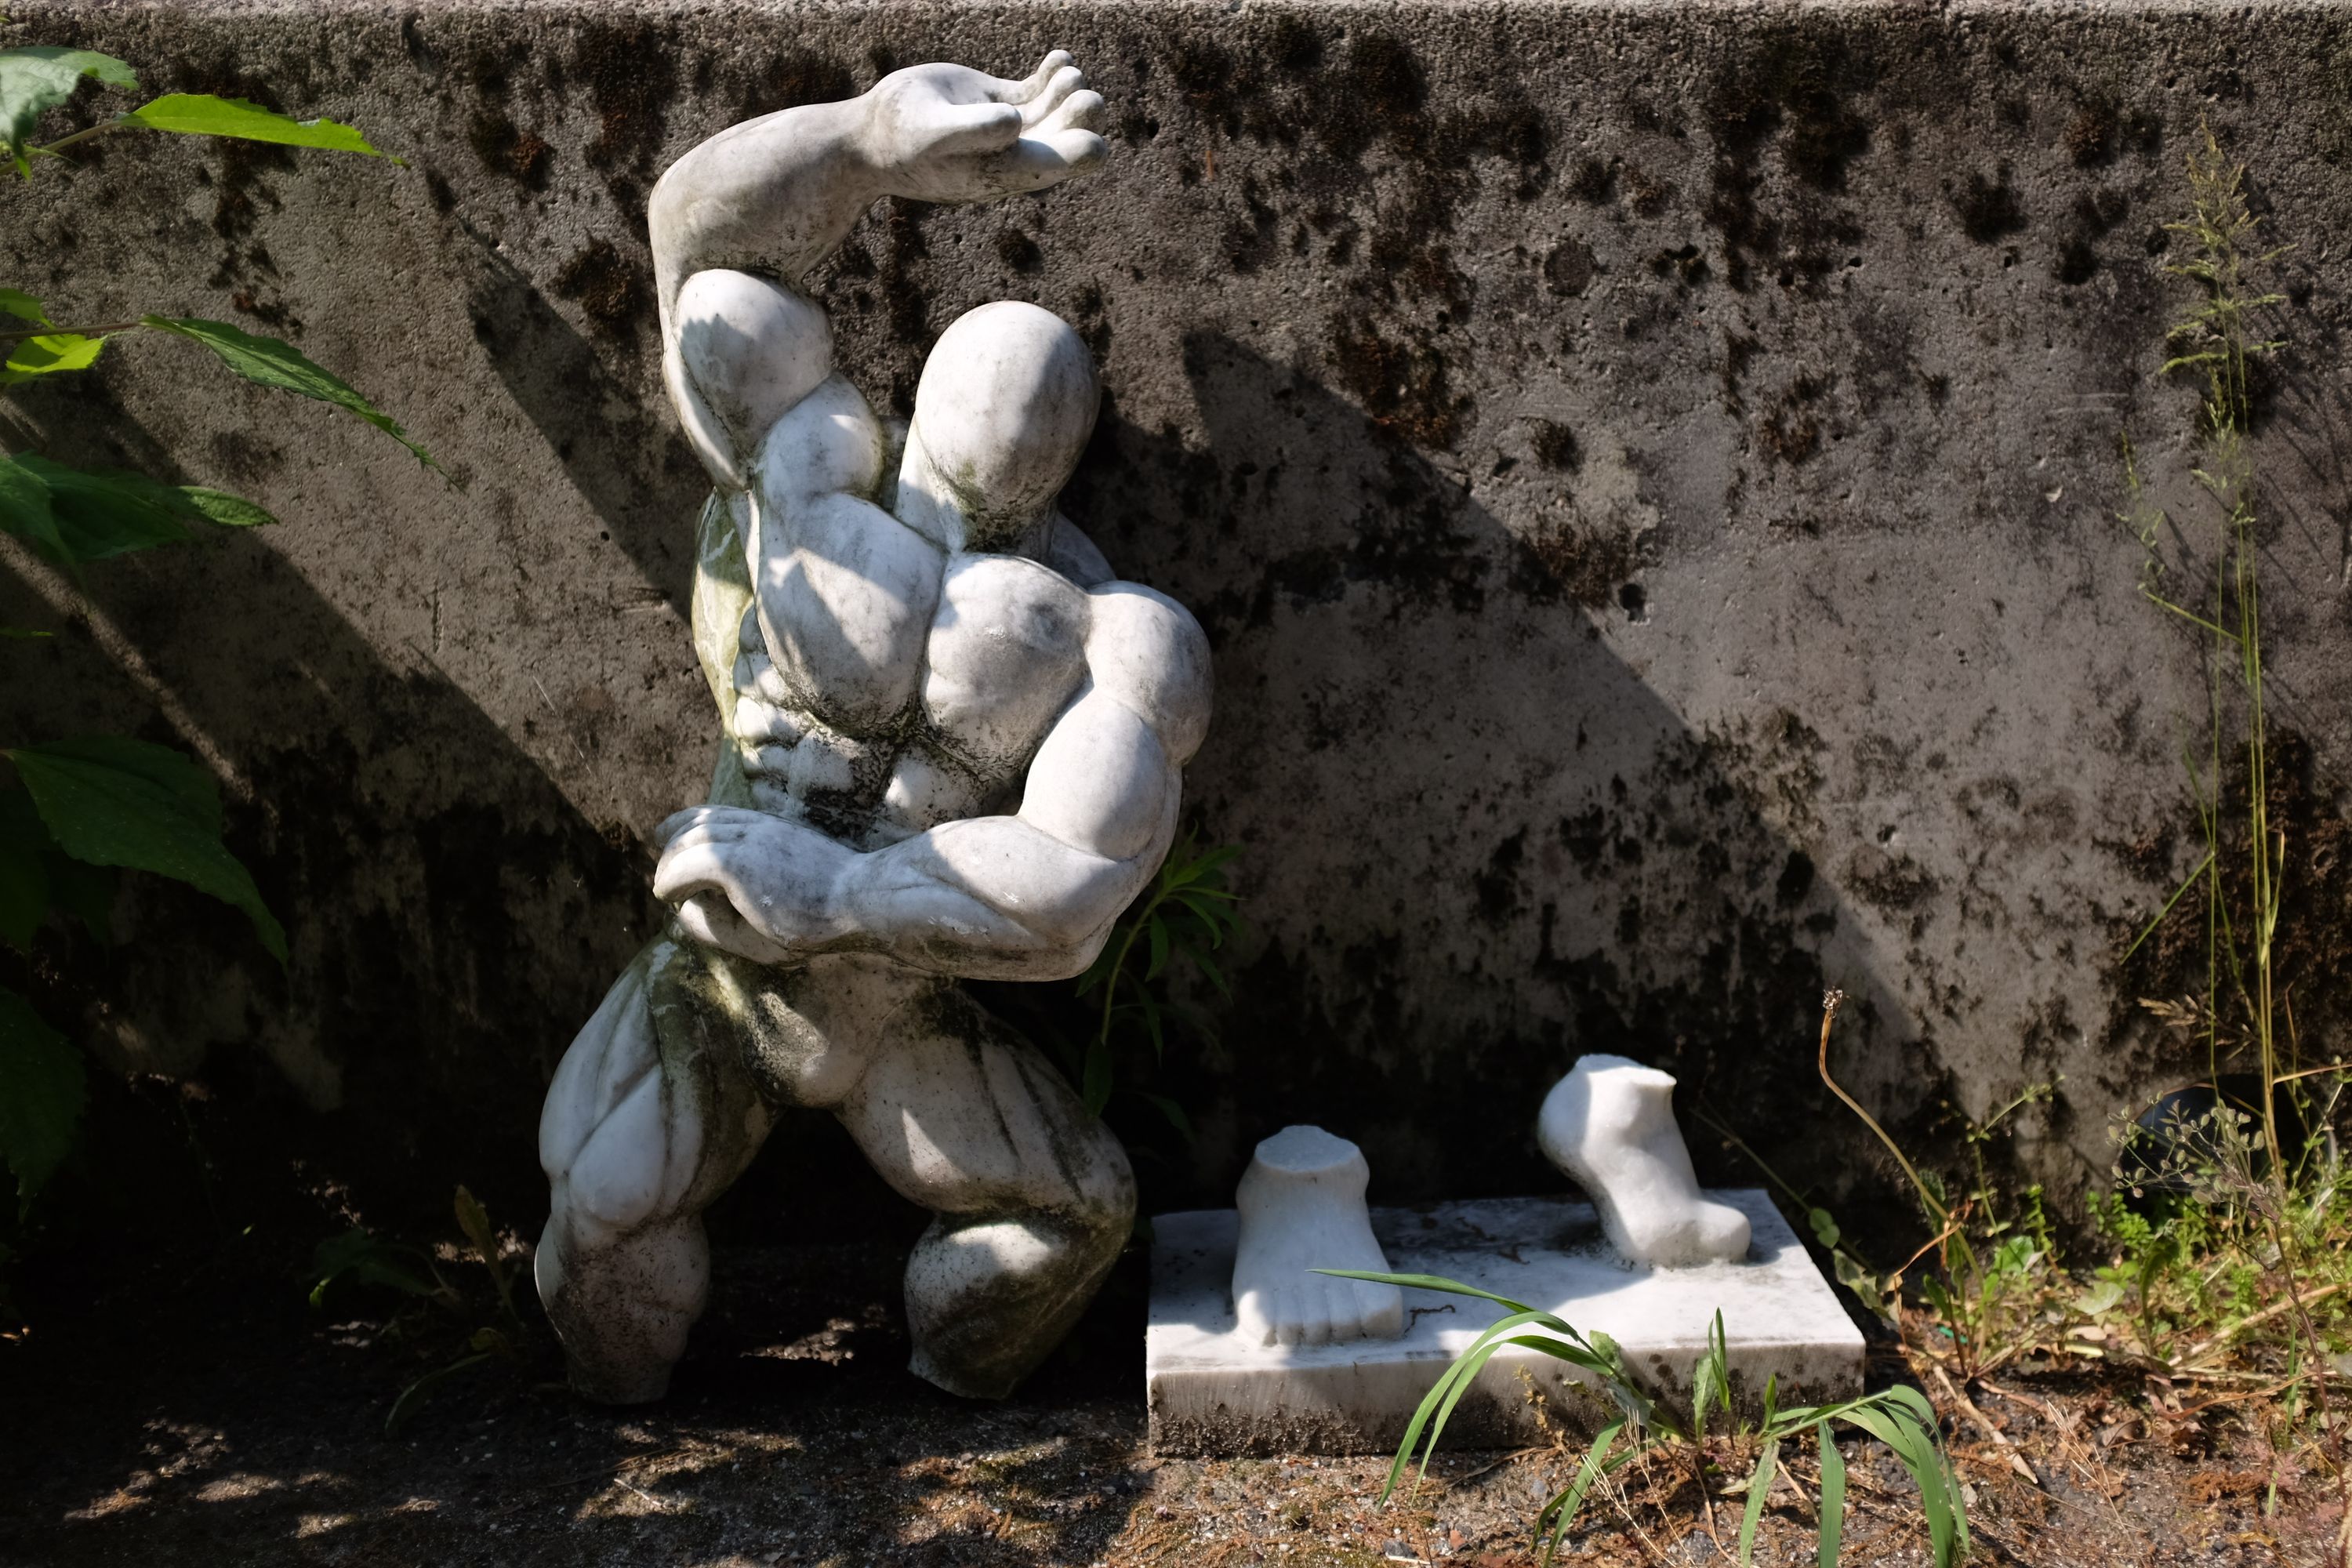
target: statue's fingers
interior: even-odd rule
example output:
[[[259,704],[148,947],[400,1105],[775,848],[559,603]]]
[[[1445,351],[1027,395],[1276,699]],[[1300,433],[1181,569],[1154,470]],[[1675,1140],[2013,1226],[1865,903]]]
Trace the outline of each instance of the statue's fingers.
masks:
[[[1012,147],[1019,137],[1023,123],[1022,110],[1009,103],[987,102],[974,104],[940,105],[930,112],[922,140],[929,152],[949,155],[995,153]]]
[[[703,821],[713,808],[707,806],[698,806],[678,811],[665,818],[654,830],[653,842],[656,848],[665,847],[677,837]]]
[[[655,829],[654,841],[656,847],[662,847],[697,828],[724,829],[738,837],[758,821],[761,814],[746,808],[711,805],[704,805],[677,812],[663,820]]]
[[[695,940],[758,962],[774,962],[783,951],[760,934],[725,900],[705,893],[688,900],[677,909],[679,926]]]
[[[671,835],[661,848],[660,861],[666,861],[679,855],[720,845],[739,843],[748,837],[749,830],[746,825],[719,821],[699,821],[686,825]]]
[[[1108,155],[1108,146],[1101,137],[1088,131],[1073,130],[1021,138],[1008,153],[1007,180],[1018,182],[1016,188],[1034,191],[1096,169]]]
[[[1086,79],[1082,71],[1073,65],[1066,65],[1055,71],[1040,92],[1024,101],[1021,106],[1024,126],[1034,128],[1047,119],[1069,98],[1086,87]]]
[[[1056,48],[1045,55],[1037,67],[1028,78],[1016,81],[993,79],[992,95],[999,103],[1024,104],[1045,90],[1059,70],[1070,65],[1073,58],[1068,51]]]
[[[1033,121],[1032,134],[1054,134],[1072,130],[1097,132],[1102,129],[1105,118],[1105,101],[1100,94],[1090,89],[1070,93],[1043,121]]]
[[[729,939],[731,932],[721,929],[723,924],[730,926],[740,923],[740,917],[735,916],[730,907],[715,903],[708,898],[697,896],[682,901],[676,910],[677,921],[690,938],[706,944],[731,949]]]
[[[657,864],[653,885],[657,898],[675,903],[699,891],[713,890],[732,897],[731,879],[715,846],[704,841],[689,840],[672,845]]]

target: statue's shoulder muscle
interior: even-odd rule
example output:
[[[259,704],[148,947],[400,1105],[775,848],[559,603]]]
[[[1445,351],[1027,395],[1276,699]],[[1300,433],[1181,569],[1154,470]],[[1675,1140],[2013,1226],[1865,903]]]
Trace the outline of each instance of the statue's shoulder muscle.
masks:
[[[1087,594],[1090,613],[1087,648],[1088,672],[1097,687],[1114,695],[1150,724],[1171,757],[1181,763],[1192,756],[1205,736],[1212,706],[1212,658],[1205,634],[1187,608],[1168,595],[1138,584],[1114,581],[1097,585]]]

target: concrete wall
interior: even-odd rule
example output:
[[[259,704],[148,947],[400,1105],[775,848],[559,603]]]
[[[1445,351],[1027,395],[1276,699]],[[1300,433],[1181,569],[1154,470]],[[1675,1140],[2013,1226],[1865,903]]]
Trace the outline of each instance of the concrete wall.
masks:
[[[2063,1074],[2061,1103],[2017,1122],[2024,1165],[2073,1186],[2104,1163],[2106,1118],[2179,1057],[2142,1023],[2136,998],[2184,982],[2186,935],[2117,969],[2121,947],[2194,857],[2179,747],[2205,709],[2194,645],[2138,598],[2139,548],[2118,522],[2121,429],[2200,541],[2185,479],[2194,396],[2153,379],[2181,290],[2161,272],[2200,114],[2243,156],[2275,238],[2289,352],[2264,394],[2269,622],[2279,721],[2299,740],[2294,847],[2330,847],[2352,735],[2345,634],[2352,499],[2342,468],[2352,14],[2332,7],[1435,4],[37,4],[11,6],[8,41],[85,42],[133,60],[152,88],[226,90],[354,121],[411,165],[116,138],[10,195],[6,277],[76,321],[162,308],[281,331],[393,408],[461,481],[446,487],[360,426],[207,374],[192,345],[124,341],[81,384],[13,390],[0,405],[12,445],[180,473],[248,493],[287,520],[263,535],[91,570],[89,611],[11,547],[0,610],[66,635],[9,651],[8,734],[109,726],[195,744],[232,783],[236,839],[294,935],[283,977],[229,917],[166,889],[125,898],[126,948],[45,969],[41,983],[117,1067],[196,1076],[248,1126],[379,1202],[470,1180],[529,1218],[536,1095],[572,1032],[651,923],[643,832],[698,793],[714,727],[682,621],[700,478],[659,396],[643,203],[659,170],[696,141],[752,112],[859,91],[893,65],[946,57],[1007,72],[1067,46],[1110,100],[1115,158],[1100,178],[996,208],[877,210],[821,280],[847,360],[877,402],[906,406],[928,341],[972,304],[1032,299],[1079,324],[1105,368],[1106,416],[1069,503],[1124,571],[1192,605],[1217,648],[1219,719],[1188,783],[1203,838],[1237,843],[1251,927],[1219,1045],[1171,1075],[1204,1124],[1195,1155],[1147,1172],[1164,1198],[1229,1179],[1251,1139],[1299,1117],[1364,1140],[1391,1195],[1504,1190],[1538,1180],[1528,1126],[1539,1087],[1583,1048],[1654,1059],[1803,1180],[1853,1181],[1872,1152],[1815,1082],[1811,1039],[1825,984],[1858,997],[1839,1056],[1861,1093],[1918,1133]],[[2332,854],[2296,885],[2305,1046],[2337,1040],[2345,983],[2329,975],[2352,902]],[[776,1194],[842,1152],[807,1128],[774,1156]]]

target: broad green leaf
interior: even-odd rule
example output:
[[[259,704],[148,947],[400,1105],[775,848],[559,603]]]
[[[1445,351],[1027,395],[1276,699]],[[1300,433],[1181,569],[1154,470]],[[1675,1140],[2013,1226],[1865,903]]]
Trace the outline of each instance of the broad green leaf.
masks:
[[[1160,1003],[1147,989],[1138,993],[1143,1005],[1143,1030],[1152,1042],[1152,1059],[1157,1063],[1165,1063],[1170,1042],[1160,1026]]]
[[[440,467],[425,449],[409,438],[401,426],[355,390],[280,340],[250,334],[231,324],[196,319],[142,316],[142,324],[205,344],[234,372],[259,384],[290,392],[342,408],[399,441],[426,465],[438,470]]]
[[[217,838],[224,830],[225,816],[217,781],[209,770],[179,750],[118,735],[96,734],[47,742],[37,749],[47,755],[72,759],[111,768],[143,778],[170,794],[186,813],[208,834]]]
[[[275,523],[278,520],[257,504],[228,493],[199,485],[176,488],[192,508],[217,525],[227,527],[254,527]]]
[[[1820,1457],[1821,1488],[1819,1507],[1818,1568],[1837,1568],[1842,1541],[1845,1478],[1844,1463],[1827,1421],[1816,1423]]]
[[[4,364],[0,364],[0,385],[16,384],[47,374],[84,370],[95,362],[107,339],[65,332],[7,340],[8,352]]]
[[[136,76],[125,62],[95,51],[58,47],[35,47],[0,51],[0,133],[5,133],[8,153],[20,175],[30,177],[26,142],[42,114],[68,101],[84,76],[91,76],[110,86],[136,88]]]
[[[34,935],[52,902],[49,880],[44,862],[52,842],[27,793],[17,784],[0,784],[0,937],[20,951],[28,951]]]
[[[1090,1115],[1099,1117],[1110,1096],[1112,1082],[1111,1055],[1107,1040],[1097,1037],[1088,1042],[1085,1061],[1082,1089],[1082,1098]]]
[[[11,288],[0,287],[0,310],[37,325],[50,325],[40,301],[21,290]]]
[[[173,488],[123,470],[100,472],[79,469],[27,453],[14,458],[15,464],[37,476],[44,486],[66,561],[90,562],[186,541],[192,536],[185,522],[197,514]]]
[[[26,540],[40,555],[57,564],[70,565],[75,559],[60,531],[50,489],[42,477],[19,458],[0,454],[0,530]]]
[[[14,762],[49,829],[67,854],[94,865],[124,867],[174,878],[245,911],[267,950],[283,964],[288,956],[284,931],[262,900],[249,873],[222,845],[216,786],[208,795],[194,782],[195,764],[170,750],[115,737],[94,737],[85,741],[11,749],[5,753]]]
[[[85,1068],[79,1053],[43,1020],[26,999],[11,990],[0,989],[0,1158],[16,1178],[21,1213],[68,1152],[85,1099]]]
[[[127,122],[150,130],[184,134],[212,136],[383,156],[356,129],[327,119],[299,121],[247,100],[226,99],[212,95],[173,94],[157,98],[121,117]]]
[[[316,1246],[310,1269],[313,1282],[309,1300],[313,1308],[322,1306],[327,1289],[340,1279],[348,1279],[357,1283],[383,1286],[412,1296],[433,1296],[438,1288],[418,1272],[411,1260],[423,1257],[410,1248],[385,1243],[363,1228],[355,1227]]]
[[[119,889],[119,875],[113,868],[89,864],[52,847],[43,858],[52,903],[82,925],[101,945],[112,946],[112,912]]]
[[[2105,1279],[2095,1284],[2075,1299],[2074,1305],[2075,1310],[2088,1317],[2095,1317],[2114,1308],[2125,1296],[2125,1287],[2119,1280]]]
[[[1143,1091],[1137,1091],[1160,1112],[1176,1132],[1189,1143],[1196,1142],[1196,1134],[1189,1116],[1180,1102],[1167,1096]]]
[[[192,522],[246,528],[276,521],[266,510],[243,499],[202,486],[173,486],[129,470],[83,470],[27,453],[13,460],[43,485],[65,558],[76,562],[94,561],[192,539]]]

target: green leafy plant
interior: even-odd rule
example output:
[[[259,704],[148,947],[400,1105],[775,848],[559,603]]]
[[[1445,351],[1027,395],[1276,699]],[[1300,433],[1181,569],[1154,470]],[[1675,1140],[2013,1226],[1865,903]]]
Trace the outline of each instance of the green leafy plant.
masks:
[[[410,1305],[394,1315],[385,1331],[393,1338],[419,1344],[436,1363],[404,1385],[386,1415],[385,1433],[394,1436],[446,1383],[495,1361],[515,1361],[527,1332],[514,1302],[515,1268],[506,1261],[486,1208],[461,1184],[456,1190],[453,1208],[469,1256],[480,1268],[492,1289],[496,1308],[483,1313],[425,1249],[385,1239],[361,1226],[319,1243],[309,1273],[309,1300],[314,1309],[321,1308],[338,1285],[384,1289],[409,1299]]]
[[[1155,1066],[1165,1059],[1168,1016],[1176,1008],[1164,995],[1164,979],[1176,961],[1190,963],[1220,994],[1230,997],[1230,985],[1215,956],[1236,928],[1238,898],[1225,884],[1223,868],[1238,852],[1237,846],[1199,850],[1189,834],[1172,849],[1150,887],[1118,920],[1099,955],[1075,984],[1077,996],[1095,999],[1095,1026],[1077,1063],[1083,1098],[1090,1110],[1099,1116],[1115,1089],[1117,1044],[1122,1037],[1140,1037],[1149,1046]],[[1189,1139],[1191,1125],[1180,1105],[1164,1095],[1145,1095]],[[1205,1021],[1188,1015],[1185,1022],[1197,1033],[1207,1033]]]
[[[105,943],[117,870],[142,871],[180,880],[243,911],[267,951],[285,963],[287,938],[247,869],[224,846],[220,791],[209,771],[173,749],[117,736],[89,735],[0,748],[11,771],[0,783],[0,939],[26,955],[50,917],[73,920]],[[172,483],[121,469],[81,469],[36,451],[0,451],[0,528],[78,582],[85,564],[275,521],[254,502],[201,485]],[[43,47],[0,51],[0,132],[19,174],[30,179],[35,162],[71,163],[64,150],[103,134],[132,132],[226,138],[381,156],[354,129],[329,121],[299,121],[246,100],[170,93],[44,145],[29,140],[43,115],[64,105],[87,78],[109,88],[136,88],[136,76],[126,63],[95,51]],[[244,380],[328,404],[370,424],[436,468],[430,455],[360,393],[286,342],[200,318],[151,314],[93,325],[58,325],[41,301],[21,289],[0,287],[0,321],[21,323],[0,332],[0,386],[17,386],[91,369],[112,337],[131,333],[193,342]],[[0,987],[0,1159],[16,1180],[19,1219],[68,1152],[88,1093],[81,1055],[17,991]],[[47,632],[12,627],[12,637],[45,637]]]
[[[1694,1365],[1689,1409],[1681,1413],[1643,1388],[1610,1335],[1580,1331],[1557,1315],[1443,1277],[1344,1270],[1317,1270],[1339,1277],[1480,1299],[1504,1309],[1439,1378],[1410,1419],[1380,1498],[1388,1501],[1419,1447],[1423,1476],[1449,1418],[1493,1356],[1507,1344],[1533,1350],[1578,1368],[1596,1383],[1615,1414],[1597,1431],[1570,1483],[1551,1497],[1538,1514],[1534,1531],[1549,1564],[1587,1500],[1610,1475],[1644,1452],[1663,1447],[1684,1459],[1706,1499],[1708,1425],[1715,1411],[1735,1421],[1727,1340],[1720,1311],[1711,1321],[1706,1347]],[[1738,1561],[1748,1564],[1766,1499],[1780,1473],[1781,1445],[1811,1433],[1820,1446],[1820,1563],[1826,1568],[1837,1563],[1842,1542],[1844,1468],[1831,1432],[1833,1421],[1855,1427],[1888,1445],[1917,1486],[1936,1568],[1948,1568],[1964,1559],[1970,1542],[1960,1484],[1939,1442],[1934,1409],[1916,1390],[1900,1385],[1832,1405],[1779,1408],[1776,1378],[1764,1390],[1761,1424],[1750,1429],[1733,1426],[1725,1436],[1756,1438],[1759,1455],[1745,1481],[1722,1491],[1745,1497]]]

